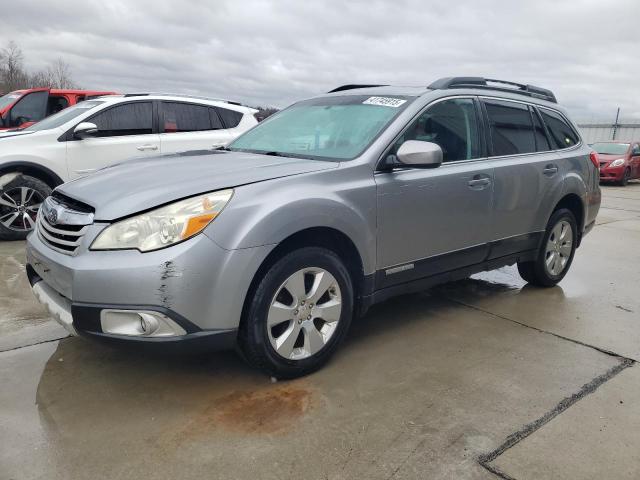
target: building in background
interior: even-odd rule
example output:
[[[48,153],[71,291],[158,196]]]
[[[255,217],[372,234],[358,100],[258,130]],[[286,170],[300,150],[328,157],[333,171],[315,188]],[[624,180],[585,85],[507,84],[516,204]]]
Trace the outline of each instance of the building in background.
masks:
[[[620,140],[621,141],[636,141],[640,139],[640,119],[629,119],[611,123],[594,121],[577,122],[579,128],[585,141],[589,144],[602,141]]]

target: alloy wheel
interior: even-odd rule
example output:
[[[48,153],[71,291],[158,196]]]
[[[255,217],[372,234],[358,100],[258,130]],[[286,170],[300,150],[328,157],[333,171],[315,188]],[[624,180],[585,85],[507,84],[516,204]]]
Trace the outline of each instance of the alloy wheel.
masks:
[[[267,317],[267,329],[271,345],[277,354],[289,360],[299,360],[315,355],[323,349],[336,331],[342,312],[342,295],[336,278],[330,273],[322,268],[313,267],[299,270],[286,279],[278,289],[271,302]]]
[[[571,257],[573,246],[573,232],[570,224],[567,220],[562,220],[556,224],[552,230],[547,242],[545,256],[545,267],[548,273],[555,277],[559,276],[565,269]]]
[[[0,194],[0,224],[11,230],[23,232],[32,230],[34,228],[38,210],[44,199],[43,195],[34,188],[24,187],[15,187],[5,191]]]

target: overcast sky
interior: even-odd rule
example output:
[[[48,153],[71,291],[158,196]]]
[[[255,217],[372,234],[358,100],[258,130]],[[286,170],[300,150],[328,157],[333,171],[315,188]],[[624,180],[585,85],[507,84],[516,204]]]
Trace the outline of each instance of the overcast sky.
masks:
[[[43,68],[53,58],[61,56],[71,65],[74,79],[85,88],[123,91],[164,91],[206,95],[243,101],[252,105],[271,105],[282,107],[294,101],[346,83],[378,83],[408,85],[427,85],[442,76],[475,75],[504,79],[551,88],[576,119],[605,118],[612,120],[619,105],[623,116],[640,118],[640,0],[546,0],[516,1],[344,0],[338,1],[306,0],[83,0],[5,0],[0,3],[0,45],[13,39],[22,48],[28,70]]]

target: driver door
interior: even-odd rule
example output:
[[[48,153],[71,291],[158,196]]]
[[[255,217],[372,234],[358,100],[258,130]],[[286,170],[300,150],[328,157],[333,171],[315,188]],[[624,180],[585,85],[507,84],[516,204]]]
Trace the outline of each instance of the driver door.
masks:
[[[103,167],[135,157],[151,156],[160,154],[160,141],[159,136],[154,127],[153,114],[153,103],[149,100],[119,104],[101,111],[82,121],[96,124],[98,130],[95,134],[82,138],[75,137],[67,142],[67,162],[70,178],[74,179],[91,173]]]
[[[8,126],[12,128],[16,128],[20,127],[24,128],[43,119],[47,116],[47,108],[49,96],[49,88],[38,89],[24,95],[17,101],[8,113]]]
[[[376,172],[378,224],[377,278],[376,289],[437,274],[478,263],[486,259],[492,235],[493,168],[484,157],[484,147],[476,101],[472,98],[452,98],[432,104],[409,126],[391,148],[388,155],[394,155],[401,144],[408,140],[420,140],[438,144],[443,151],[443,163],[440,167],[427,169],[415,168],[403,168]]]

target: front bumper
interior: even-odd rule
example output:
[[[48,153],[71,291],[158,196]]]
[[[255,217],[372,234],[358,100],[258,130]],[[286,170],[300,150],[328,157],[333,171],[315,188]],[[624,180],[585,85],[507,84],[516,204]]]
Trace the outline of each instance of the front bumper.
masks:
[[[225,250],[204,234],[165,249],[146,253],[131,250],[113,251],[89,251],[88,246],[104,226],[92,225],[75,257],[58,252],[43,243],[36,231],[28,237],[26,250],[28,275],[36,296],[49,310],[54,318],[72,333],[115,342],[164,345],[183,344],[201,344],[211,348],[227,348],[234,344],[245,298],[253,276],[272,248],[267,246],[238,250]],[[109,309],[158,312],[182,327],[186,334],[163,337],[149,337],[133,335],[116,335],[102,331],[101,312]]]
[[[119,304],[118,308],[135,312],[143,310],[147,311],[151,308],[170,318],[182,327],[187,332],[183,335],[167,337],[153,337],[118,335],[103,332],[101,321],[101,311],[113,309],[114,305],[103,305],[75,304],[61,295],[43,281],[35,272],[32,267],[28,264],[27,271],[34,295],[46,308],[52,317],[73,336],[81,335],[101,341],[126,345],[137,344],[152,348],[160,348],[173,351],[192,352],[224,350],[233,348],[236,342],[237,329],[217,330],[202,330],[176,313],[160,307],[123,306]]]
[[[623,178],[624,172],[626,167],[624,165],[617,167],[600,167],[600,181],[606,182],[607,181],[619,181]]]

